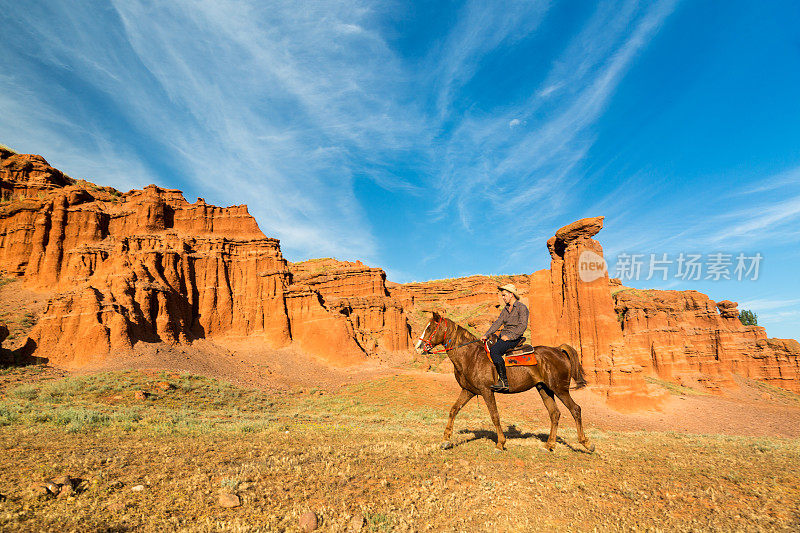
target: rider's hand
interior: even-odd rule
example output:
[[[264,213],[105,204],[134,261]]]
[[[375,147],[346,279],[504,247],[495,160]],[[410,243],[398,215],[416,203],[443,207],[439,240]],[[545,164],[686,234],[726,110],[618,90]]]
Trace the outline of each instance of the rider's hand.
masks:
[[[487,338],[485,335],[480,338],[480,339],[482,342],[486,342]]]
[[[501,336],[501,338],[500,336],[501,340],[508,341],[509,339],[505,336]]]

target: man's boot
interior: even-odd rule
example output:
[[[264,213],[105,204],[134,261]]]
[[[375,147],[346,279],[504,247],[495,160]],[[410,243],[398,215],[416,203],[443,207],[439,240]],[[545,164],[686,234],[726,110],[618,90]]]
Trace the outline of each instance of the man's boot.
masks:
[[[490,389],[496,392],[509,392],[509,387],[506,372],[505,364],[501,362],[495,365],[498,372],[499,378],[497,384],[493,385]]]

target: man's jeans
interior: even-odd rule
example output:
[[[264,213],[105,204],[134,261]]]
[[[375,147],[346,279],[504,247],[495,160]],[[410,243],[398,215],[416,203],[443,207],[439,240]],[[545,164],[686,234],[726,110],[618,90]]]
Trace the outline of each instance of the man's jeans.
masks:
[[[499,339],[490,347],[490,353],[493,363],[497,366],[504,363],[502,355],[508,350],[515,346],[519,342],[519,338],[513,340],[507,341]]]

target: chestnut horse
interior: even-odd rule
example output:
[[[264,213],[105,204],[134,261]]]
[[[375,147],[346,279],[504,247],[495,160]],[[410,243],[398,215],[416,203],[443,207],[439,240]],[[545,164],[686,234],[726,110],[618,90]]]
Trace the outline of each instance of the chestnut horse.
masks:
[[[490,387],[496,382],[496,371],[480,340],[465,329],[449,319],[433,311],[433,315],[415,346],[418,353],[430,353],[434,346],[442,345],[453,364],[455,377],[462,390],[458,398],[451,408],[448,423],[445,429],[442,447],[446,449],[452,447],[450,440],[455,417],[463,406],[475,395],[480,395],[484,400],[497,433],[497,448],[504,451],[506,439],[501,427],[494,394]],[[571,397],[569,391],[571,378],[578,389],[586,385],[578,354],[571,345],[563,344],[558,347],[538,346],[534,348],[538,364],[531,366],[513,366],[506,368],[509,385],[509,393],[520,393],[536,387],[550,415],[551,427],[549,437],[545,445],[550,452],[554,449],[560,413],[553,396],[558,397],[571,413],[576,423],[579,442],[591,453],[595,448],[584,434],[581,418],[581,408]]]

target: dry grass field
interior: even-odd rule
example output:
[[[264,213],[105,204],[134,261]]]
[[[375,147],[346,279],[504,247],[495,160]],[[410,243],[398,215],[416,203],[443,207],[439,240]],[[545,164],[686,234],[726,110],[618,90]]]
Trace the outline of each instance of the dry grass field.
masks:
[[[542,447],[548,428],[544,417],[510,405],[500,406],[508,438],[508,452],[494,451],[495,434],[482,403],[473,400],[456,419],[454,449],[443,450],[439,447],[453,388],[403,372],[345,386],[334,392],[310,389],[290,391],[249,390],[204,377],[160,371],[122,371],[70,376],[41,366],[0,370],[0,528],[4,531],[301,531],[301,514],[313,511],[321,531],[450,531],[608,531],[631,530],[672,531],[796,531],[800,529],[800,438],[599,430],[586,417],[597,451],[589,455],[578,446],[572,421],[562,416],[559,444],[552,454]],[[75,487],[51,495],[41,483],[68,475]],[[242,505],[230,508],[220,506],[220,494],[235,494]]]

